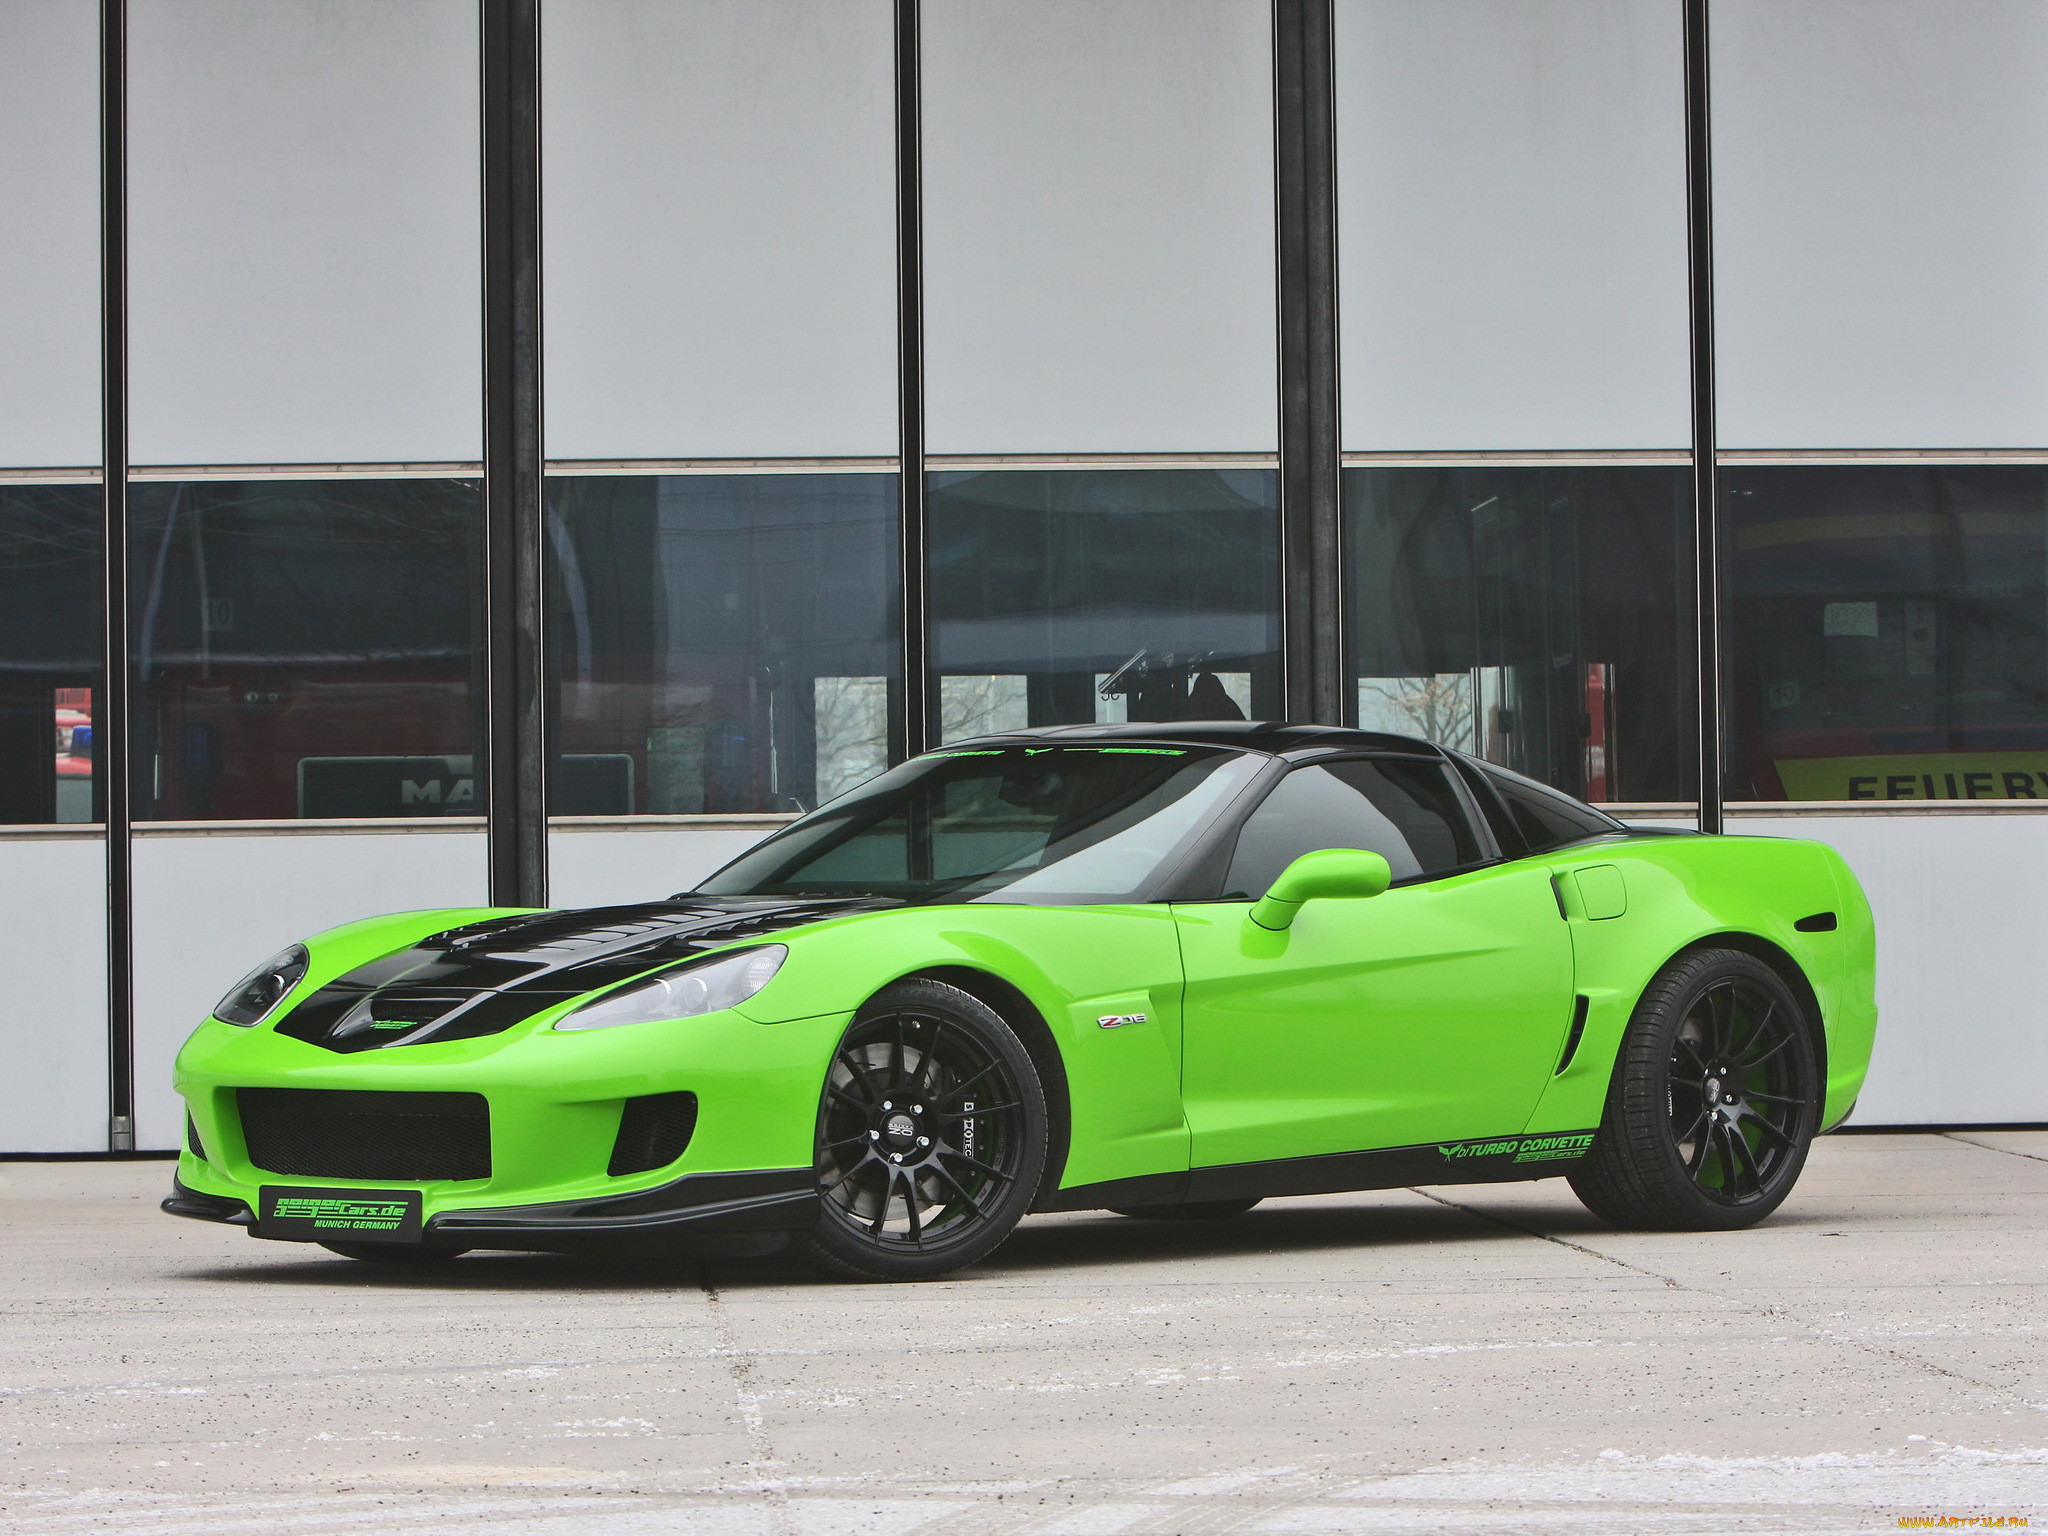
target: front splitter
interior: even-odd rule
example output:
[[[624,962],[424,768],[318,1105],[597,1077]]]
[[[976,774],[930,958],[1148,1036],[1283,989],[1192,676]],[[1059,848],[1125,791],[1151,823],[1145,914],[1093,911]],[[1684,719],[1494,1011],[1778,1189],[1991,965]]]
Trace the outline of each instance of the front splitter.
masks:
[[[815,1169],[803,1168],[687,1174],[665,1185],[624,1195],[516,1206],[439,1211],[425,1222],[422,1246],[543,1251],[582,1244],[587,1239],[638,1238],[804,1230],[816,1220],[820,1208]],[[304,1236],[265,1233],[246,1202],[193,1190],[174,1178],[172,1195],[161,1203],[165,1212],[183,1217],[244,1226],[257,1236],[290,1241],[318,1241]]]

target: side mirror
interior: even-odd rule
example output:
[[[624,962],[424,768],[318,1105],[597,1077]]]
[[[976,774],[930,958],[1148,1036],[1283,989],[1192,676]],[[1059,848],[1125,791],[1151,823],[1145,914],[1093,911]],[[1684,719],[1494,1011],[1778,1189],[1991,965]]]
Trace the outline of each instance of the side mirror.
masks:
[[[1388,861],[1378,853],[1353,849],[1325,849],[1307,853],[1287,866],[1262,898],[1254,904],[1249,917],[1261,927],[1275,931],[1288,929],[1304,901],[1316,898],[1361,898],[1379,895],[1389,888],[1392,877]]]

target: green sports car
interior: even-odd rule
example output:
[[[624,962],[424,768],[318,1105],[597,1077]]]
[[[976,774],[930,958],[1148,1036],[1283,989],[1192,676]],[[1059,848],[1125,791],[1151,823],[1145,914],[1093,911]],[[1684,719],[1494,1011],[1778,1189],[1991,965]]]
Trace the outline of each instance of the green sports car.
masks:
[[[442,1260],[472,1249],[783,1248],[836,1278],[927,1278],[983,1258],[1031,1211],[1106,1209],[1139,1218],[1224,1219],[1268,1196],[1563,1176],[1600,1217],[1631,1226],[1712,1230],[1754,1224],[1786,1198],[1815,1135],[1847,1116],[1864,1077],[1875,1027],[1873,930],[1867,902],[1841,858],[1819,843],[1634,828],[1530,780],[1421,740],[1336,728],[1231,722],[1042,728],[965,742],[913,759],[784,828],[690,891],[660,902],[573,911],[466,909],[393,914],[332,929],[276,955],[231,991],[177,1057],[190,1124],[167,1210],[378,1262]]]

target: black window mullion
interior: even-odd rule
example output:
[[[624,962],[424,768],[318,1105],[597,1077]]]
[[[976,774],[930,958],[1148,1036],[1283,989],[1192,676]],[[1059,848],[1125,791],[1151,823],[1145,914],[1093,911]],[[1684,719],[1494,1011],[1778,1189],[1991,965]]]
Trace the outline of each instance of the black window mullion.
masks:
[[[100,0],[100,145],[102,416],[102,644],[100,689],[92,714],[96,812],[103,825],[106,868],[106,924],[109,1120],[108,1150],[120,1153],[134,1149],[134,1090],[132,825],[128,653],[128,311],[126,274],[126,0]]]
[[[489,898],[493,905],[536,907],[547,904],[547,748],[543,664],[543,490],[540,309],[540,0],[481,0],[483,279],[483,492],[486,656],[481,759],[476,767],[488,819]]]
[[[1692,429],[1691,462],[1695,541],[1694,554],[1698,692],[1697,697],[1698,825],[1702,832],[1719,833],[1723,828],[1724,754],[1720,562],[1711,173],[1711,113],[1708,17],[1709,0],[1686,0],[1684,48],[1686,124]]]
[[[1332,0],[1273,0],[1273,22],[1278,305],[1283,692],[1288,719],[1340,725],[1352,717],[1356,704],[1346,700],[1341,537],[1333,26]]]
[[[922,326],[921,12],[919,0],[894,0],[897,302],[898,318],[900,684],[893,716],[892,762],[913,756],[935,744],[934,683],[929,662],[927,534]]]

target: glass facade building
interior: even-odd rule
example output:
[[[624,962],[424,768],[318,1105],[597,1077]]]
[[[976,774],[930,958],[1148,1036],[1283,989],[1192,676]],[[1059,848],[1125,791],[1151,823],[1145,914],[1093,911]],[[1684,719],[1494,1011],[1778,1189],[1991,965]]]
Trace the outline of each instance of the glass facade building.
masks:
[[[911,752],[990,729],[1095,721],[1308,717],[1431,736],[1636,817],[1832,836],[1881,882],[1989,825],[2048,805],[2048,313],[2040,302],[2048,13],[2032,1],[1575,0],[0,0],[0,588],[0,864],[8,940],[0,1152],[167,1148],[178,1132],[164,1073],[181,1034],[253,956],[380,908],[658,896]],[[1990,1043],[1985,1077],[2022,1077],[2036,1058]],[[2029,1118],[1992,1092],[1948,1119]],[[1890,998],[1893,1018],[1941,1007],[1933,990]],[[1954,1054],[1927,1042],[1899,1074]],[[1956,890],[1984,881],[1958,851]]]

